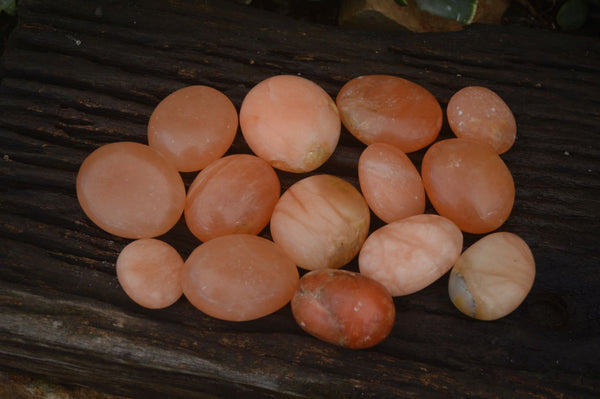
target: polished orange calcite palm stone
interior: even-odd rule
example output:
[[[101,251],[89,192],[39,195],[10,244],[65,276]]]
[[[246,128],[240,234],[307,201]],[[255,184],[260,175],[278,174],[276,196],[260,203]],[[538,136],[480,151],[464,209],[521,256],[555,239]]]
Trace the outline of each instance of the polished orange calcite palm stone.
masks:
[[[437,212],[453,221],[464,232],[479,234],[488,233],[500,227],[510,215],[515,200],[515,185],[509,169],[492,147],[469,139],[457,138],[439,141],[428,149],[422,161],[422,177],[427,195]]]
[[[487,88],[478,86],[470,86],[460,90],[451,97],[447,107],[447,116],[450,127],[457,137],[468,138],[490,145],[499,154],[506,152],[515,143],[517,128],[513,113],[503,99],[493,91]]]
[[[173,227],[182,215],[186,199],[185,187],[181,177],[175,168],[157,151],[146,145],[130,142],[119,142],[105,145],[95,150],[82,163],[77,176],[76,187],[78,200],[86,215],[97,225],[104,230],[117,236],[128,238],[150,238],[164,234]]]
[[[243,101],[240,111],[240,125],[243,136],[253,152],[271,164],[274,168],[290,172],[307,172],[318,168],[329,158],[336,148],[341,130],[341,124],[337,108],[332,98],[317,84],[302,77],[290,75],[281,75],[268,78],[254,86],[247,94]]]
[[[463,236],[459,228],[450,220],[441,216],[433,214],[422,214],[413,216],[387,224],[373,232],[366,240],[360,252],[358,260],[360,273],[377,281],[385,286],[392,296],[401,296],[414,293],[428,286],[437,280],[449,270],[461,254],[463,242]]]
[[[323,269],[312,271],[304,275],[300,280],[300,285],[291,302],[292,313],[299,326],[308,333],[322,340],[345,348],[360,349],[371,347],[383,341],[389,334],[393,327],[396,313],[392,297],[381,284],[358,273],[337,269]]]
[[[432,93],[423,87],[413,82],[396,76],[384,75],[368,75],[355,78],[346,83],[339,92],[336,101],[343,124],[356,138],[367,145],[378,142],[383,142],[393,145],[407,153],[419,150],[432,143],[438,136],[442,126],[443,116],[441,106]]]
[[[157,309],[169,306],[177,301],[182,296],[181,279],[181,272],[184,262],[178,252],[170,245],[165,242],[155,239],[139,239],[128,244],[119,255],[116,262],[116,271],[119,282],[126,293],[133,301],[146,308]]]
[[[234,154],[215,161],[200,172],[189,187],[184,214],[186,223],[191,232],[203,242],[219,236],[237,233],[258,234],[268,223],[274,208],[280,196],[280,184],[278,176],[270,165],[265,161],[253,155],[247,154]]]
[[[211,162],[224,155],[233,142],[237,131],[238,123],[237,111],[232,103],[222,92],[207,86],[196,85],[183,88],[172,93],[161,101],[151,115],[147,129],[149,145],[162,153],[179,171],[186,172],[196,171],[204,168]]]
[[[517,308],[526,298],[533,285],[535,276],[535,261],[532,253],[526,242],[516,234],[505,232],[497,232],[483,237],[468,248],[460,257],[452,269],[448,283],[449,295],[452,302],[461,312],[471,317],[481,320],[494,320],[506,316]]]
[[[275,243],[279,245],[298,266],[304,269],[311,270],[326,268],[340,268],[349,262],[359,251],[368,233],[370,218],[370,212],[367,204],[360,192],[348,182],[336,176],[321,174],[305,178],[297,182],[284,192],[274,209],[270,224],[271,235]]]
[[[215,318],[232,321],[244,321],[260,318],[278,310],[290,301],[298,286],[299,274],[295,264],[273,242],[258,236],[243,234],[236,234],[219,237],[202,244],[193,251],[185,262],[182,274],[182,287],[185,296],[193,305],[203,312]]]
[[[371,210],[382,220],[387,223],[425,212],[425,192],[420,174],[408,156],[398,148],[386,143],[375,143],[368,146],[360,156],[358,164],[358,173],[361,190]]]

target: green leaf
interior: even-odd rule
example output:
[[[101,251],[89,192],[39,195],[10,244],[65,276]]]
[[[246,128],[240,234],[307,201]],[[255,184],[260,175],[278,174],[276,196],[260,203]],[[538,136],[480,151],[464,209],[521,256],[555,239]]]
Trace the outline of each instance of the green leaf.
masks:
[[[10,15],[15,15],[16,13],[16,1],[14,0],[0,0],[0,12],[5,12]]]
[[[557,13],[556,20],[561,29],[566,30],[574,30],[582,27],[585,23],[588,17],[588,3],[584,0],[569,0],[562,5]]]
[[[395,0],[395,2],[399,5],[404,7],[408,6],[408,4],[406,0]]]
[[[444,18],[454,20],[462,24],[469,24],[472,22],[477,10],[478,0],[415,0],[419,9]]]

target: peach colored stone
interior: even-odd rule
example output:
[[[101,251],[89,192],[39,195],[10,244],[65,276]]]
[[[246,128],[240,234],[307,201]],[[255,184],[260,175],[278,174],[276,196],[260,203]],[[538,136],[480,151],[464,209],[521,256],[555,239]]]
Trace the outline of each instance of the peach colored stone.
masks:
[[[393,145],[407,153],[419,150],[432,143],[437,137],[441,129],[443,116],[441,107],[433,94],[423,87],[413,82],[399,77],[387,75],[368,75],[355,78],[346,83],[339,92],[336,100],[343,124],[356,138],[367,145],[378,142],[383,142]]]
[[[203,242],[219,236],[237,233],[258,234],[268,223],[274,208],[280,196],[280,184],[278,176],[270,165],[265,161],[255,156],[247,154],[234,154],[215,161],[200,172],[189,187],[184,214],[187,226],[194,235]]]
[[[271,164],[274,168],[290,172],[307,172],[318,168],[331,156],[337,145],[341,129],[341,124],[335,102],[322,88],[312,81],[298,76],[288,75],[279,75],[267,79],[254,86],[247,94],[240,109],[240,124],[243,136],[253,152]]]
[[[485,236],[468,248],[458,259],[451,272],[448,285],[450,298],[455,306],[463,313],[471,317],[482,320],[493,320],[506,316],[517,308],[525,299],[532,287],[535,276],[535,261],[530,249],[524,240],[515,234],[504,232],[499,232]]]
[[[76,186],[79,203],[86,214],[94,223],[104,230],[115,235],[128,238],[148,238],[162,235],[172,228],[182,215],[185,204],[185,186],[177,170],[157,151],[146,145],[130,142],[120,142],[105,145],[92,152],[83,162],[78,172]]]
[[[119,282],[126,293],[133,301],[146,308],[157,309],[167,307],[176,302],[182,296],[181,279],[181,271],[184,263],[181,257],[173,247],[162,241],[154,239],[140,239],[128,244],[119,255],[116,262],[116,271]]]
[[[182,275],[182,284],[184,295],[196,307],[203,312],[215,318],[232,321],[244,321],[263,317],[283,307],[289,302],[298,286],[299,274],[295,265],[273,242],[258,236],[243,234],[236,234],[219,237],[202,244],[194,250],[184,264]]]
[[[276,206],[271,219],[270,230],[273,239],[299,267],[310,270],[326,268],[339,268],[348,263],[359,251],[368,233],[370,218],[370,213],[367,203],[356,188],[341,178],[324,174],[307,177],[297,182],[284,192]]]
[[[160,102],[151,115],[148,125],[148,144],[162,153],[179,171],[188,172],[200,170],[226,153],[233,142],[237,131],[238,121],[237,111],[232,103],[222,92],[210,87],[197,85],[183,88],[172,93]]]
[[[450,219],[457,224],[462,231],[477,234],[484,234],[499,228],[511,214],[515,196],[515,187],[511,173],[498,154],[489,146],[468,139],[458,138],[440,141],[431,146],[426,153],[422,162],[422,178],[427,195],[438,213]]]
[[[436,281],[450,269],[458,258],[462,250],[463,236],[458,227],[451,221],[441,216],[432,214],[424,214],[409,217],[386,225],[373,232],[366,240],[361,250],[358,258],[360,273],[383,284],[393,296],[399,296],[411,294],[424,288]]]
[[[395,319],[395,307],[392,297],[381,284],[358,273],[336,269],[323,269],[309,272],[302,277],[299,288],[292,299],[291,306],[294,318],[301,328],[310,334],[324,341],[343,347],[355,349],[361,349],[371,347],[383,341],[391,332]]]
[[[368,146],[360,156],[358,164],[358,173],[361,190],[371,210],[382,220],[387,223],[425,212],[425,193],[420,174],[412,162],[405,153],[390,144],[380,143],[375,143]]]
[[[499,155],[509,150],[515,141],[517,128],[514,116],[507,104],[493,91],[484,87],[472,86],[461,89],[452,96],[447,107],[447,116],[450,127],[457,137],[468,138],[490,145]]]

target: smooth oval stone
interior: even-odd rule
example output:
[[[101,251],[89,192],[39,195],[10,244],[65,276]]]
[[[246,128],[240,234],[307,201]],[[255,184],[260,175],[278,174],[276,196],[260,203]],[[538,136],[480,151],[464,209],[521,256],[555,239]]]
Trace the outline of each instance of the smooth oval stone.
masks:
[[[270,165],[265,161],[255,156],[248,154],[234,154],[215,161],[200,172],[189,187],[184,214],[186,223],[191,232],[203,242],[219,236],[238,233],[257,234],[268,224],[274,208],[280,196],[280,184],[278,176]]]
[[[284,192],[274,210],[270,224],[270,230],[274,242],[280,246],[299,267],[310,270],[325,268],[339,268],[348,263],[359,251],[368,233],[370,218],[370,213],[367,203],[356,188],[341,178],[324,174],[307,177],[297,182]]]
[[[461,89],[452,96],[447,107],[447,116],[450,127],[457,137],[468,138],[489,145],[499,154],[503,153],[509,150],[515,141],[517,129],[515,118],[507,104],[493,91],[484,87],[472,86]]]
[[[243,234],[235,234],[216,238],[202,244],[193,251],[185,262],[182,274],[182,285],[184,294],[191,304],[203,312],[218,319],[233,321],[244,321],[256,319],[272,313],[283,307],[289,302],[298,286],[299,276],[298,270],[294,264],[273,242],[258,236]]]
[[[399,296],[411,294],[424,288],[436,281],[452,267],[462,252],[463,236],[459,228],[451,221],[441,216],[432,214],[424,214],[412,216],[389,224],[374,231],[366,240],[360,252],[358,260],[360,273],[379,282],[385,286],[392,296]]]
[[[395,319],[395,308],[392,297],[382,285],[375,281],[356,273],[344,270],[334,269],[323,269],[309,272],[300,279],[300,285],[291,302],[292,313],[296,321],[304,331],[326,342],[347,348],[360,349],[371,347],[383,341],[391,332]]]
[[[210,163],[224,155],[233,142],[237,131],[238,121],[238,115],[234,105],[223,93],[211,87],[198,85],[182,88],[172,93],[162,100],[152,113],[147,128],[149,145],[162,153],[179,171],[186,172],[196,171],[204,168]]]
[[[535,261],[530,249],[524,240],[515,234],[504,232],[499,232],[485,236],[468,248],[459,258],[451,271],[448,286],[450,298],[456,308],[466,315],[481,320],[494,320],[506,316],[517,308],[525,299],[532,287],[535,276]]]
[[[290,172],[309,172],[321,166],[333,153],[339,140],[341,125],[337,108],[332,98],[317,84],[302,77],[289,75],[280,75],[271,77],[254,86],[247,94],[243,101],[240,111],[240,124],[243,136],[253,152],[271,164],[274,168]]]
[[[411,216],[424,213],[425,209],[425,193],[421,177],[418,171],[406,154],[399,149],[389,144],[381,143],[375,143],[368,146],[360,156],[358,164],[358,173],[361,190],[370,208],[383,222],[390,223]]]
[[[167,307],[176,302],[182,296],[181,279],[181,272],[184,263],[182,258],[174,248],[165,242],[154,239],[141,239],[132,242],[125,247],[118,256],[116,263],[116,271],[119,282],[126,293],[133,301],[146,308],[157,309]]]
[[[455,222],[462,231],[477,234],[485,234],[497,229],[504,223],[511,213],[515,196],[515,187],[511,173],[498,154],[489,146],[467,139],[458,138],[439,141],[428,149],[422,161],[422,178],[427,195],[437,212]]]
[[[393,145],[407,153],[413,152],[423,148],[432,143],[438,136],[442,126],[443,116],[441,106],[432,93],[423,87],[413,82],[396,76],[384,75],[367,75],[352,79],[343,86],[336,99],[342,122],[347,129],[359,140],[367,145],[377,142],[383,142]]]
[[[186,199],[185,187],[181,177],[175,168],[157,151],[146,145],[130,142],[121,142],[108,144],[98,148],[85,159],[78,172],[76,184],[77,197],[82,208],[88,217],[98,226],[109,233],[126,238],[150,238],[164,234],[173,227],[182,215]]]

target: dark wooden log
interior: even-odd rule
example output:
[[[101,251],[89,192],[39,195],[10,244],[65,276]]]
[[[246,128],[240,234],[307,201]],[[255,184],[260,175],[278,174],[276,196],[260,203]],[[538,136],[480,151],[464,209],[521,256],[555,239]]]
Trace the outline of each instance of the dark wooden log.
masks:
[[[435,34],[383,33],[306,24],[232,3],[215,1],[131,1],[20,0],[19,21],[2,58],[3,72],[0,93],[0,368],[140,398],[303,397],[320,398],[453,397],[600,397],[600,228],[600,44],[597,38],[579,37],[515,27],[472,26],[460,32]],[[430,89],[444,107],[453,92],[467,85],[484,85],[498,92],[513,110],[518,124],[518,142],[503,158],[513,173],[517,189],[514,211],[502,229],[519,234],[530,244],[537,262],[537,276],[532,292],[517,311],[496,322],[479,322],[462,316],[447,299],[447,276],[417,294],[395,299],[398,317],[391,337],[370,350],[352,351],[327,345],[303,333],[293,320],[289,307],[257,321],[238,323],[219,321],[199,313],[184,298],[167,309],[155,311],[140,308],[126,297],[115,278],[114,261],[127,241],[101,231],[87,219],[77,204],[74,184],[78,167],[88,153],[104,143],[127,140],[145,142],[146,124],[154,106],[171,91],[190,84],[207,84],[225,92],[239,109],[245,93],[257,82],[275,74],[299,74],[317,82],[334,97],[345,82],[358,75],[375,73],[401,75]],[[363,146],[344,131],[338,151],[319,171],[339,175],[357,185],[356,163]],[[181,222],[163,237],[186,256],[198,243]],[[280,173],[284,188],[304,176]],[[231,152],[249,151],[239,134]],[[409,155],[419,166],[422,151]],[[478,238],[467,234],[465,246]],[[451,136],[444,125],[442,137]]]

